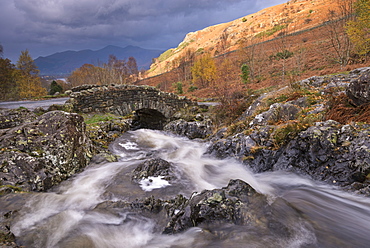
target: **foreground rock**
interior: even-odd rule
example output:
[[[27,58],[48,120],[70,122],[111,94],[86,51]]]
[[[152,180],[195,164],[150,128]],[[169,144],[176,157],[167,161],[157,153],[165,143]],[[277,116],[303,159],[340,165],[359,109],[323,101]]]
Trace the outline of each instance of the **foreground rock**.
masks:
[[[15,127],[21,124],[34,121],[37,117],[37,115],[27,109],[13,109],[11,110],[0,110],[0,129],[4,129],[11,128]]]
[[[189,200],[181,195],[169,200],[163,200],[150,197],[142,199],[138,199],[132,202],[118,201],[119,202],[107,201],[102,203],[97,206],[94,211],[107,211],[113,214],[117,214],[127,211],[145,216],[156,220],[156,226],[155,230],[167,234],[173,234],[185,231],[194,227],[200,227],[211,232],[215,239],[224,239],[222,231],[217,231],[220,226],[227,224],[230,228],[235,227],[240,227],[264,230],[264,232],[278,232],[285,236],[291,235],[289,229],[285,224],[275,220],[272,209],[267,202],[267,197],[257,192],[245,182],[240,180],[231,180],[227,186],[221,189],[205,190],[198,194],[194,194]]]
[[[19,188],[24,191],[45,191],[58,184],[72,175],[80,171],[88,164],[93,153],[93,147],[85,132],[85,125],[83,119],[80,115],[67,113],[62,111],[51,111],[39,117],[34,122],[25,123],[16,127],[0,131],[0,184],[12,186]]]

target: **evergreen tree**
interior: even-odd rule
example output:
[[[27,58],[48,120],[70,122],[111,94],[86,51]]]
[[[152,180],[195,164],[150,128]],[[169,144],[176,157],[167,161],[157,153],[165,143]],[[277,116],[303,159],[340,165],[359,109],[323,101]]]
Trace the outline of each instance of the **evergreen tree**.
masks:
[[[62,93],[63,91],[63,90],[62,86],[58,84],[55,80],[53,80],[50,86],[50,90],[49,93],[50,95],[54,95],[57,92]]]

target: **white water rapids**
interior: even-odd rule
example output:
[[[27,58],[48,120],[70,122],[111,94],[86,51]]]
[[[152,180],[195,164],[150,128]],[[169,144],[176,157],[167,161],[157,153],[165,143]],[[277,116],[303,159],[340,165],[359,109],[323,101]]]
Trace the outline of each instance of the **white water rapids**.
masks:
[[[143,129],[125,134],[111,145],[111,149],[121,157],[120,162],[90,165],[86,170],[64,183],[52,192],[35,194],[25,205],[11,229],[16,236],[19,243],[25,247],[73,247],[103,247],[144,248],[235,247],[370,247],[370,198],[357,196],[311,181],[300,176],[281,172],[271,172],[254,175],[242,164],[232,159],[221,160],[205,154],[207,144],[169,135],[163,132]],[[112,213],[103,209],[94,209],[98,204],[108,200],[113,201],[131,201],[137,198],[153,195],[157,198],[169,199],[181,194],[189,198],[193,192],[225,187],[231,179],[240,179],[246,182],[259,192],[268,196],[269,203],[272,207],[274,216],[290,226],[294,235],[284,238],[273,233],[265,232],[260,233],[242,226],[222,226],[216,231],[223,234],[217,241],[209,235],[210,231],[197,227],[176,235],[165,235],[155,228],[156,221],[161,221],[129,212]],[[160,177],[149,178],[136,184],[131,181],[130,174],[137,165],[150,158],[159,157],[175,165],[180,180],[171,183]]]

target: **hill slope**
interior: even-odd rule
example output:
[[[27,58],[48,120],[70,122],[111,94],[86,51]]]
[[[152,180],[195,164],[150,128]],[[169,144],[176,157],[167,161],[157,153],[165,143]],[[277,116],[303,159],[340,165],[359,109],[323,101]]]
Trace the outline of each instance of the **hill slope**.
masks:
[[[110,45],[102,49],[94,51],[92,50],[70,51],[66,51],[57,53],[44,57],[39,57],[35,59],[35,63],[38,67],[40,71],[41,75],[50,75],[67,74],[87,63],[96,65],[107,62],[109,55],[113,54],[119,59],[126,59],[131,56],[135,58],[137,62],[139,69],[148,69],[151,63],[153,58],[157,57],[162,51],[158,50],[149,50],[134,46],[128,46],[124,48],[119,47]]]
[[[336,1],[324,0],[291,0],[286,3],[264,9],[256,13],[248,15],[230,22],[211,26],[201,30],[187,34],[183,41],[179,44],[177,48],[170,49],[157,58],[155,63],[152,64],[148,76],[154,76],[163,73],[172,69],[172,62],[184,55],[187,50],[198,51],[208,51],[214,56],[238,49],[245,44],[248,45],[252,42],[256,43],[275,38],[281,35],[311,28],[320,24],[328,20],[328,15],[329,11],[337,11],[337,7]]]

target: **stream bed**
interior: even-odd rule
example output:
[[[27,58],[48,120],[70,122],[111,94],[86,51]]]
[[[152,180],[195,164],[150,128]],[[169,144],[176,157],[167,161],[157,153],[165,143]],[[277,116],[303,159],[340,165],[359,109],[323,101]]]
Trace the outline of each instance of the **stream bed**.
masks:
[[[111,151],[120,156],[119,161],[113,163],[91,164],[84,171],[47,193],[35,193],[28,200],[11,226],[11,231],[15,234],[18,244],[27,247],[113,247],[138,248],[233,247],[350,247],[370,247],[370,199],[345,192],[331,186],[312,181],[302,176],[280,171],[254,174],[243,164],[233,159],[217,159],[206,153],[207,144],[172,135],[159,131],[141,129],[126,133],[110,145]],[[255,224],[250,225],[220,222],[222,224],[206,224],[192,227],[178,233],[166,234],[162,231],[166,224],[166,216],[159,214],[143,214],[123,208],[107,208],[103,207],[120,202],[129,202],[150,197],[165,200],[173,199],[180,194],[189,199],[205,190],[212,190],[226,187],[231,179],[239,179],[245,182],[266,199],[265,205],[253,210],[253,214],[266,211],[274,221],[264,226],[264,217],[258,214],[245,217]],[[134,182],[132,178],[132,173],[138,165],[152,158],[160,158],[174,166],[174,179],[169,180],[161,176],[150,177]],[[254,202],[252,198],[246,201]]]

